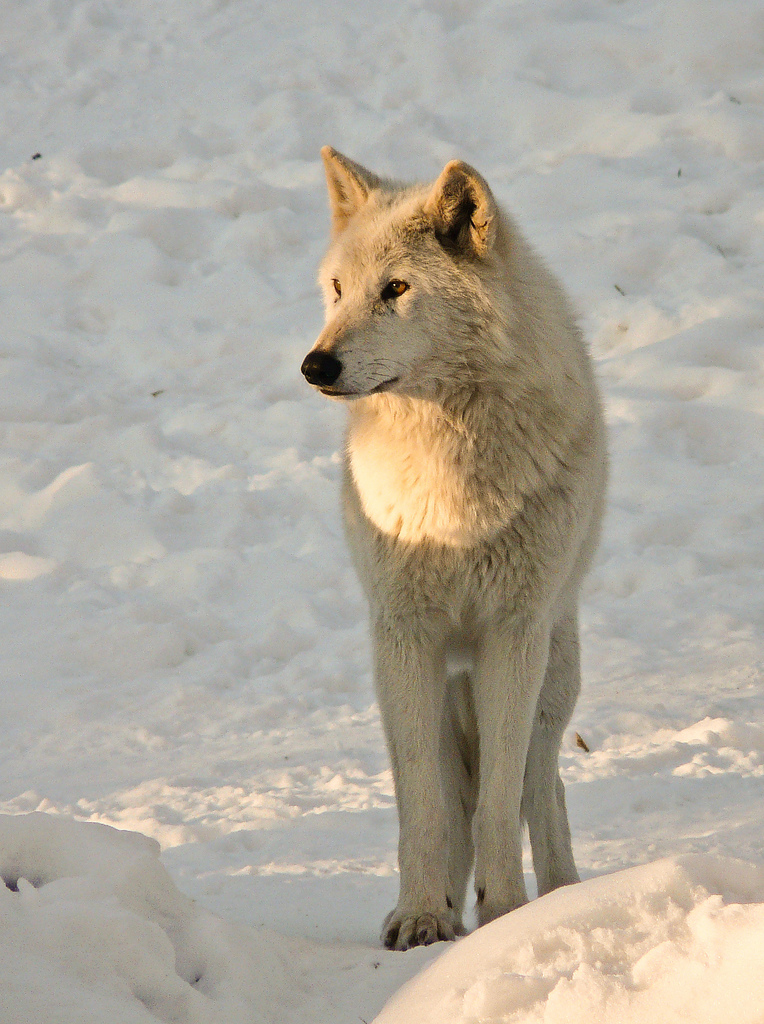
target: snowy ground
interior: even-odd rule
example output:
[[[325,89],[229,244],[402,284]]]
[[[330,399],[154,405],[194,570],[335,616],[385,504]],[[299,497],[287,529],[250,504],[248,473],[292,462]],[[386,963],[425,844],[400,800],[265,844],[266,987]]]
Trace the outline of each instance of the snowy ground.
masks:
[[[583,605],[585,687],[562,760],[577,859],[587,885],[552,896],[458,944],[437,964],[443,1021],[574,1021],[572,1006],[587,1008],[585,1020],[665,1020],[666,991],[677,994],[675,1019],[723,1020],[732,994],[753,993],[735,1020],[762,1021],[764,995],[749,982],[764,957],[763,871],[718,859],[764,863],[764,694],[762,683],[764,600],[764,9],[758,0],[471,0],[311,4],[304,0],[32,0],[6,6],[0,36],[0,584],[0,812],[49,811],[47,817],[0,817],[0,949],[2,1022],[368,1022],[403,982],[442,953],[442,946],[395,955],[377,948],[379,923],[396,896],[393,792],[371,686],[364,606],[343,545],[336,498],[342,410],[308,391],[298,369],[322,322],[314,278],[329,226],[319,148],[327,142],[383,174],[430,179],[455,155],[476,164],[566,284],[580,310],[606,397],[613,465],[609,519]],[[385,1022],[409,1020],[427,975],[386,1011]],[[139,831],[162,845],[83,823],[71,818]],[[587,937],[602,927],[610,959]],[[596,877],[642,864],[615,881]]]

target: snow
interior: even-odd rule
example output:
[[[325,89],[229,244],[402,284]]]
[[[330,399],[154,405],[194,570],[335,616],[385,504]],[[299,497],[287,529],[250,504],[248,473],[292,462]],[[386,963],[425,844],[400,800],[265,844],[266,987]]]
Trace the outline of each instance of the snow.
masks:
[[[404,1020],[470,1022],[518,1021],[575,1024],[593,1021],[616,1021],[621,1024],[662,1024],[667,1021],[761,1022],[764,1003],[764,976],[761,971],[761,940],[764,923],[764,870],[734,861],[698,856],[663,860],[581,883],[574,898],[562,889],[481,929],[437,960],[429,969],[405,987],[376,1019],[376,1024],[392,1024]]]
[[[370,1022],[405,981],[434,964],[384,1009],[381,1021],[553,1021],[762,1020],[764,727],[762,686],[764,583],[764,138],[763,9],[758,0],[514,0],[423,0],[258,4],[240,0],[33,0],[6,6],[0,38],[0,677],[0,875],[1,1022]],[[579,309],[605,395],[613,468],[605,535],[582,605],[585,686],[561,759],[582,885],[546,897],[451,946],[390,953],[378,947],[378,927],[396,897],[396,822],[392,786],[372,688],[364,606],[342,539],[337,497],[343,411],[306,388],[298,369],[322,322],[315,273],[328,236],[328,214],[318,149],[327,142],[382,174],[431,180],[454,155],[477,166],[566,285]]]

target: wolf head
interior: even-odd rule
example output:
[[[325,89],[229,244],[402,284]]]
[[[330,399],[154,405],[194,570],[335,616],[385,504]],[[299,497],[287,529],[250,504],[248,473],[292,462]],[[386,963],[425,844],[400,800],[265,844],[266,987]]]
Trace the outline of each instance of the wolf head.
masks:
[[[485,344],[485,333],[506,340],[509,309],[502,309],[504,289],[494,287],[498,267],[497,250],[505,246],[503,219],[486,181],[470,166],[460,161],[449,162],[433,185],[408,186],[379,177],[327,146],[323,150],[332,219],[332,240],[319,275],[326,308],[326,325],[301,367],[308,382],[330,397],[355,399],[386,391],[412,397],[435,398],[445,381],[469,386],[469,376],[480,369],[469,356],[477,333],[484,335],[476,350],[484,361],[492,346]]]

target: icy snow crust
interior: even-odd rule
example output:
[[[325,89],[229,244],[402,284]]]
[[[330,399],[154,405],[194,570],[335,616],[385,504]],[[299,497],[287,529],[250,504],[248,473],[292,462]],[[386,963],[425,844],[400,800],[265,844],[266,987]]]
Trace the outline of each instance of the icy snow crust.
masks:
[[[383,1021],[760,1021],[764,1018],[764,885],[761,864],[764,775],[762,665],[764,606],[764,134],[763,9],[759,0],[559,0],[306,3],[228,0],[31,0],[6,6],[0,31],[0,592],[0,859],[0,1022],[369,1022],[402,984],[435,959],[435,966],[384,1010]],[[372,689],[364,607],[342,540],[337,497],[343,410],[305,387],[298,368],[321,325],[315,273],[328,233],[328,215],[318,150],[325,142],[393,177],[432,179],[454,155],[477,165],[573,294],[599,370],[610,428],[613,473],[605,535],[582,605],[585,687],[561,760],[583,885],[554,894],[451,946],[388,954],[376,943],[380,921],[395,899],[396,823],[391,781]]]

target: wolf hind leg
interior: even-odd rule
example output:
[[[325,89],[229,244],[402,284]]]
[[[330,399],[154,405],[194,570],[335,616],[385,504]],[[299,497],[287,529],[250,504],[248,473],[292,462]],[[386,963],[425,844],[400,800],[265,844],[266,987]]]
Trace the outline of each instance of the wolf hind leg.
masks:
[[[448,898],[452,906],[459,934],[468,883],[474,860],[474,848],[472,832],[472,821],[476,807],[479,781],[478,772],[479,758],[478,733],[471,691],[471,680],[468,672],[463,672],[449,678],[448,698],[444,710],[440,747],[441,774],[448,826]]]
[[[570,721],[580,689],[580,662],[577,615],[572,612],[559,621],[552,630],[549,658],[544,681],[538,702],[525,770],[522,803],[522,815],[528,823],[533,861],[540,896],[558,887],[580,881],[574,862],[563,784],[559,774],[558,763],[560,746],[564,732]]]

